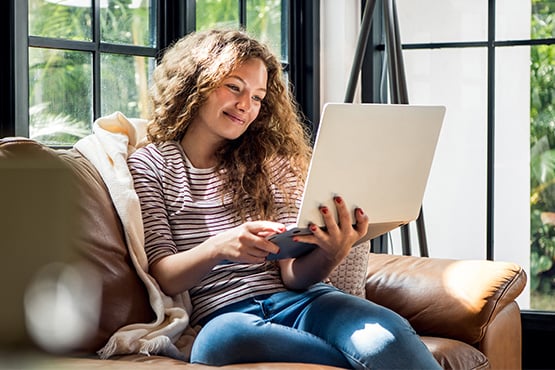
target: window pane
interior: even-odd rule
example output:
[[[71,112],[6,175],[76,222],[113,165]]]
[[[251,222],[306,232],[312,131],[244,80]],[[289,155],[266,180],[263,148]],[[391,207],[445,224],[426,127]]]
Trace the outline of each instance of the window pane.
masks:
[[[197,30],[201,30],[211,28],[238,28],[240,23],[239,18],[239,5],[238,0],[196,0],[196,26]]]
[[[407,50],[404,54],[407,81],[409,92],[409,101],[413,104],[441,104],[447,107],[446,114],[423,202],[430,256],[439,257],[467,259],[485,259],[486,222],[487,108],[487,50],[483,48],[463,48],[459,49]],[[457,217],[445,217],[455,211]]]
[[[58,38],[73,40],[88,41],[92,40],[92,0],[73,1],[69,0],[29,0],[29,35],[36,36]]]
[[[145,57],[110,54],[103,54],[101,58],[101,115],[107,115],[116,111],[120,111],[129,118],[147,117],[148,103],[147,97],[148,91],[148,85],[154,64],[154,59]]]
[[[459,41],[487,41],[487,24],[488,2],[483,0],[423,0],[419,1],[411,0],[397,0],[397,7],[402,43],[454,42]]]
[[[531,232],[530,275],[531,303],[532,308],[555,311],[555,165],[555,87],[553,83],[555,76],[555,46],[542,45],[531,47],[531,71],[530,86],[531,90],[530,129],[530,185]]]
[[[247,0],[247,30],[259,40],[268,44],[273,50],[275,54],[285,60],[288,54],[283,52],[287,48],[284,48],[282,37],[282,0]]]
[[[152,6],[152,0],[114,0],[106,2],[101,2],[101,38],[102,42],[143,46],[154,47],[156,38],[154,6]]]
[[[69,51],[33,48],[29,48],[29,92],[30,120],[30,137],[38,140],[48,145],[71,145],[89,133],[92,114],[91,54],[86,52]]]
[[[532,1],[513,0],[505,0],[496,2],[496,39],[499,40],[524,39],[530,39],[531,5]]]

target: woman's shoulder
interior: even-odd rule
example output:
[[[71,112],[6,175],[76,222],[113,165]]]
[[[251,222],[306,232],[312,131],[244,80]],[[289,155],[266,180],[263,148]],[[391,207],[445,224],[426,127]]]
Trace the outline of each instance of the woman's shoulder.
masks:
[[[160,143],[150,143],[134,151],[128,158],[128,163],[145,163],[154,164],[158,167],[163,165],[169,159],[181,156],[178,143],[174,141],[167,141]]]
[[[180,155],[179,144],[175,141],[167,141],[159,143],[149,143],[137,149],[129,156],[130,158],[143,157],[163,157]]]

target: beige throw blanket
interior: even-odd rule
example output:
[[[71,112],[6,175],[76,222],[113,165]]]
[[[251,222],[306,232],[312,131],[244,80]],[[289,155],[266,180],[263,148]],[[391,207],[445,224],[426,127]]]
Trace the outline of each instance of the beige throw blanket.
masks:
[[[148,272],[148,264],[144,248],[143,226],[139,201],[134,189],[132,178],[127,166],[127,157],[139,147],[146,137],[146,120],[128,119],[119,111],[108,116],[102,117],[93,123],[93,133],[77,142],[74,147],[94,165],[101,175],[108,189],[115,207],[123,225],[127,244],[131,258],[138,275],[145,284],[156,319],[150,323],[136,323],[120,328],[98,353],[101,358],[105,359],[115,355],[131,354],[135,353],[164,355],[188,361],[195,331],[189,327],[189,317],[192,307],[187,293],[174,297],[170,297],[164,294],[155,280]]]

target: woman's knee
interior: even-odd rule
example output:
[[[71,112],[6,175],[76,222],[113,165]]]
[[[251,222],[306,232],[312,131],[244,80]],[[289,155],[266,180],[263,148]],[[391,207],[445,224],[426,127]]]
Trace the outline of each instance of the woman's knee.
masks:
[[[235,313],[231,312],[217,316],[204,325],[195,339],[192,349],[191,356],[191,362],[201,363],[215,365],[220,365],[234,362],[230,354],[243,352],[245,348],[249,348],[257,339],[253,335],[252,327],[265,324],[260,318],[254,315],[242,313]]]

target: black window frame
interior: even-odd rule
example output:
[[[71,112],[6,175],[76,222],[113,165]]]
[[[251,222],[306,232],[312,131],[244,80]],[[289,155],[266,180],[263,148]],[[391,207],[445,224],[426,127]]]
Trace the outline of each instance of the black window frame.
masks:
[[[8,69],[8,73],[4,73],[0,74],[0,108],[3,113],[0,117],[0,137],[11,136],[15,136],[15,120],[16,80],[15,75],[16,71],[15,64],[15,50],[14,46],[18,41],[19,38],[15,35],[15,30],[14,25],[16,17],[14,6],[15,0],[0,2],[0,18],[1,16],[0,27],[2,34],[7,35],[8,42],[7,49],[7,62],[3,65]]]

